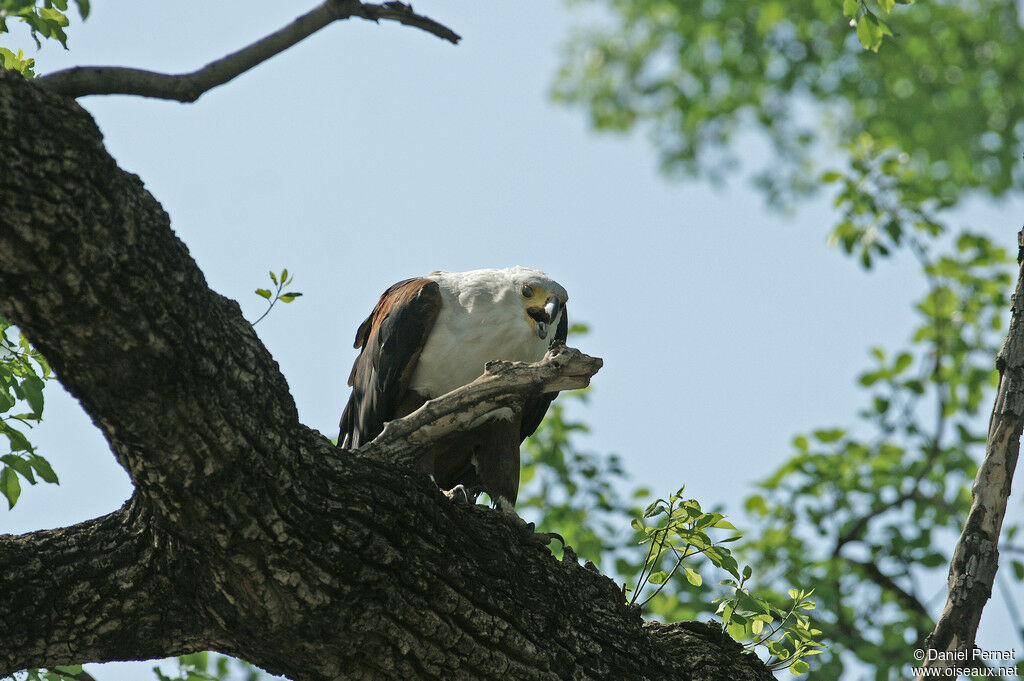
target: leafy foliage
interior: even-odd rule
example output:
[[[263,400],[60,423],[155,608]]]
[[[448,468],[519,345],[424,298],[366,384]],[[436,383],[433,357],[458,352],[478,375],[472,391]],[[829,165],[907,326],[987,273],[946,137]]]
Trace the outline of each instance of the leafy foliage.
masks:
[[[850,18],[850,25],[855,28],[858,40],[864,48],[877,52],[881,46],[884,36],[892,36],[893,32],[887,21],[880,17],[889,15],[895,8],[896,0],[880,0],[870,3],[860,0],[843,0],[843,14]],[[914,0],[900,0],[899,4],[911,4]]]
[[[666,499],[660,498],[649,504],[641,516],[633,519],[631,525],[639,537],[639,543],[649,545],[635,587],[624,586],[624,592],[631,591],[630,605],[637,604],[642,607],[661,592],[681,566],[687,583],[700,587],[704,581],[698,571],[682,564],[702,554],[716,567],[726,570],[736,578],[740,579],[738,564],[724,544],[741,538],[738,534],[716,541],[709,537],[706,530],[715,528],[734,530],[737,529],[718,512],[704,513],[697,499],[683,499],[683,487]],[[669,571],[658,569],[666,556],[672,566]],[[654,586],[643,600],[638,600],[647,586]],[[647,524],[653,519],[654,525]]]
[[[810,666],[806,658],[822,653],[823,645],[818,640],[822,633],[819,629],[814,628],[808,615],[802,611],[815,609],[815,602],[810,598],[814,590],[789,589],[788,595],[791,600],[786,607],[775,606],[771,600],[753,593],[745,586],[752,573],[750,566],[746,566],[739,581],[725,580],[722,585],[732,587],[733,593],[729,596],[715,599],[719,604],[718,610],[729,633],[738,640],[746,642],[745,647],[757,650],[763,648],[767,654],[766,665],[773,670],[789,669],[794,676],[809,672]]]
[[[0,47],[0,68],[8,70],[13,70],[17,71],[27,78],[33,78],[35,75],[33,69],[35,64],[35,60],[24,56],[23,50],[19,49],[16,53],[6,48]]]
[[[770,592],[767,596],[754,593],[746,585],[752,574],[751,566],[745,566],[741,574],[737,561],[725,544],[741,539],[735,528],[720,512],[704,512],[696,500],[683,498],[683,488],[665,499],[660,498],[648,505],[641,516],[631,522],[641,545],[649,545],[635,587],[623,586],[624,593],[631,592],[630,605],[636,604],[642,607],[663,593],[667,587],[686,588],[681,581],[673,585],[672,579],[681,567],[687,584],[693,587],[702,587],[704,577],[686,563],[701,554],[716,568],[727,571],[734,578],[724,580],[719,585],[731,588],[731,594],[713,599],[719,604],[716,611],[728,633],[749,648],[767,651],[767,665],[774,670],[789,669],[795,676],[808,671],[807,657],[820,653],[822,645],[817,639],[822,632],[813,627],[805,611],[816,607],[810,597],[813,591],[789,589],[790,604],[784,608],[775,604],[775,595]],[[729,529],[735,533],[716,541],[707,534],[708,529]],[[661,568],[666,557],[671,568],[667,571]]]
[[[6,497],[9,509],[14,507],[21,493],[21,479],[33,485],[37,484],[37,478],[49,483],[58,483],[58,479],[50,464],[38,453],[23,431],[41,420],[44,406],[43,390],[46,381],[52,378],[49,366],[40,353],[30,346],[26,338],[4,318],[0,317],[0,434],[6,436],[8,453],[0,455],[0,492]]]
[[[997,196],[1022,185],[1017,152],[1024,138],[1024,89],[1017,86],[1024,76],[1024,32],[1015,0],[921,3],[907,8],[891,1],[803,0],[748,3],[711,0],[684,3],[671,0],[591,0],[585,4],[606,9],[611,21],[576,33],[569,43],[555,87],[556,100],[583,107],[598,130],[624,131],[642,124],[649,130],[667,171],[719,178],[737,166],[738,156],[730,145],[741,131],[759,129],[766,133],[776,152],[758,182],[772,200],[783,200],[817,188],[816,160],[829,148],[843,150],[862,133],[906,151],[923,191],[949,205],[967,189],[980,189]]]
[[[914,307],[919,319],[907,347],[892,351],[872,347],[871,366],[857,377],[868,398],[854,425],[825,427],[793,439],[794,454],[746,500],[746,509],[764,520],[765,529],[740,548],[743,554],[783,582],[815,586],[825,637],[831,642],[818,670],[827,678],[840,677],[845,652],[874,667],[876,680],[903,678],[910,652],[933,628],[930,599],[922,584],[942,584],[952,538],[958,534],[969,507],[971,483],[984,450],[985,432],[981,411],[998,379],[993,360],[1001,340],[1012,282],[1008,252],[989,238],[964,229],[954,233],[929,209],[930,200],[903,155],[864,139],[847,173],[829,172],[824,179],[840,188],[836,201],[844,216],[831,239],[866,268],[904,248],[913,254],[927,288]],[[1005,530],[1010,537],[1018,530],[1010,525]]]
[[[42,43],[40,38],[55,40],[67,49],[67,36],[65,30],[71,23],[67,15],[69,6],[68,0],[0,0],[0,36],[9,32],[8,20],[15,19],[26,24],[37,47],[41,49]],[[0,47],[0,60],[4,68],[17,70],[28,78],[33,77],[32,69],[35,60],[24,58],[20,49],[16,54],[8,49]],[[83,20],[88,16],[90,8],[90,0],[74,0],[80,16]]]

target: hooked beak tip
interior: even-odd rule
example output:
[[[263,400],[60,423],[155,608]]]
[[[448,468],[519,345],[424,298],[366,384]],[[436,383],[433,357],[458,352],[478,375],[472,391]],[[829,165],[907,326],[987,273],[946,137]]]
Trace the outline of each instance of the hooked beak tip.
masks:
[[[551,295],[546,302],[543,308],[547,315],[549,324],[553,324],[560,311],[561,304],[557,297]]]

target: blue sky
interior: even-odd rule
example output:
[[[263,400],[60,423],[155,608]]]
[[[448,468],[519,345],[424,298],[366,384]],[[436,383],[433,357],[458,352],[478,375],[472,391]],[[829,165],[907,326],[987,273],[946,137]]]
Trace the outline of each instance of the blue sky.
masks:
[[[810,428],[850,425],[862,402],[853,377],[868,364],[869,345],[898,346],[914,324],[909,303],[922,289],[911,268],[884,264],[868,275],[825,243],[834,218],[826,196],[806,204],[792,216],[770,212],[752,186],[738,179],[718,191],[701,182],[670,182],[657,172],[657,157],[644,135],[596,136],[580,112],[554,106],[548,96],[562,42],[579,17],[557,3],[482,3],[435,0],[414,5],[465,36],[458,48],[411,28],[353,20],[334,25],[190,106],[121,96],[80,100],[101,125],[108,148],[124,169],[138,174],[161,203],[213,288],[240,301],[248,318],[257,318],[265,305],[251,291],[267,284],[267,270],[288,267],[304,297],[275,311],[256,328],[288,379],[303,422],[333,438],[345,399],[353,333],[383,289],[395,281],[439,268],[456,270],[519,264],[543,269],[570,291],[569,318],[588,322],[594,331],[578,345],[605,360],[589,405],[577,413],[592,425],[587,447],[620,454],[634,481],[662,494],[683,485],[704,503],[736,511],[749,489],[790,454],[789,438]],[[39,73],[79,64],[128,65],[167,71],[190,71],[277,28],[313,6],[233,0],[204,5],[96,0],[90,20],[71,26],[70,52],[49,46],[37,55]],[[0,531],[18,532],[72,523],[116,509],[131,494],[128,480],[77,403],[52,386],[47,393],[47,419],[33,438],[58,471],[62,485],[27,489],[15,510],[0,516]],[[974,201],[960,217],[1013,245],[1024,207],[1021,200],[996,206]],[[1013,646],[1002,604],[993,602],[982,625],[981,648]],[[767,149],[750,135],[743,153],[764,159]],[[133,666],[123,666],[103,678],[139,677]]]

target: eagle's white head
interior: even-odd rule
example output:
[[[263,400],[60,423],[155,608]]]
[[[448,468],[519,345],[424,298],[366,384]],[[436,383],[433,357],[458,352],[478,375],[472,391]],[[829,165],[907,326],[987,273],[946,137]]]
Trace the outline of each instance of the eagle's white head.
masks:
[[[454,295],[461,306],[471,313],[483,307],[500,309],[511,315],[521,318],[530,325],[540,340],[546,339],[551,330],[558,322],[569,296],[564,288],[541,271],[520,266],[501,269],[483,269],[460,272],[434,271],[427,278],[438,282],[442,289]]]

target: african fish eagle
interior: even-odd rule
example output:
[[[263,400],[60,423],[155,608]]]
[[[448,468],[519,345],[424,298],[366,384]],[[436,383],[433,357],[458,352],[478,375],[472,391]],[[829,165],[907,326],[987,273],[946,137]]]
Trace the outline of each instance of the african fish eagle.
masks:
[[[435,271],[423,277],[404,280],[387,289],[356,333],[354,347],[360,349],[348,381],[352,391],[340,421],[340,446],[354,449],[376,438],[387,422],[412,413],[425,402],[473,381],[482,374],[488,360],[540,361],[552,341],[567,339],[566,289],[539,271],[522,267],[461,272]],[[419,465],[422,473],[431,474],[443,491],[462,485],[471,495],[485,490],[500,509],[511,510],[517,499],[520,471],[520,444],[537,429],[556,393],[545,393],[527,401],[518,415],[510,409],[497,409],[473,429],[453,434],[435,443]]]

